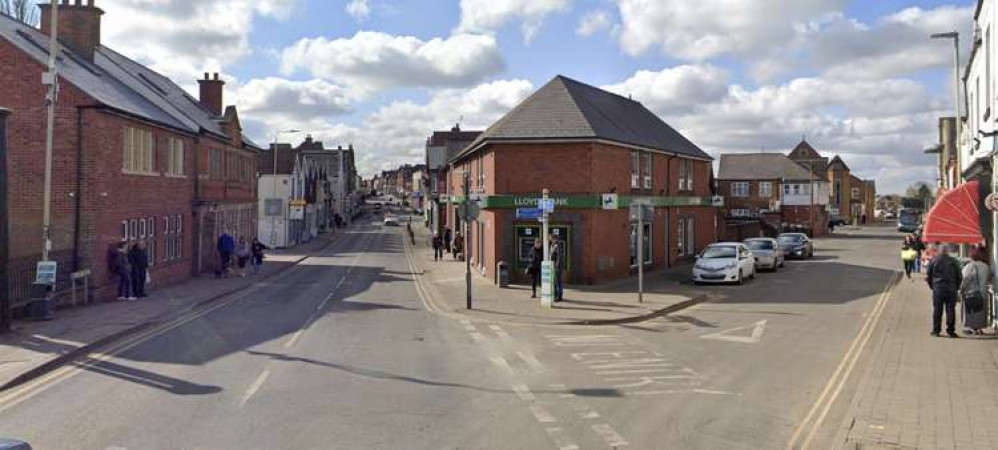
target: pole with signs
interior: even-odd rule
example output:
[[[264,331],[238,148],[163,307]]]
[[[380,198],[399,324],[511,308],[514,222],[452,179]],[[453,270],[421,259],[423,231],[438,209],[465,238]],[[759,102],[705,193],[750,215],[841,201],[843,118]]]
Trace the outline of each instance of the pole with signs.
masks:
[[[471,212],[469,195],[470,185],[469,172],[465,171],[463,175],[463,196],[464,194],[462,213],[465,231],[464,235],[465,243],[463,251],[466,264],[466,308],[470,310],[473,306],[471,270],[470,259],[470,226]]]
[[[644,232],[643,228],[644,222],[644,205],[639,205],[638,212],[637,242],[638,270],[638,297],[639,303],[643,303],[643,294],[644,250]]]
[[[543,210],[541,218],[542,226],[542,232],[540,238],[542,239],[544,256],[541,269],[541,306],[545,308],[551,308],[553,305],[553,299],[554,295],[553,288],[554,269],[550,251],[550,243],[548,238],[549,230],[549,217],[551,202],[549,198],[549,190],[544,188],[541,201],[538,206]]]

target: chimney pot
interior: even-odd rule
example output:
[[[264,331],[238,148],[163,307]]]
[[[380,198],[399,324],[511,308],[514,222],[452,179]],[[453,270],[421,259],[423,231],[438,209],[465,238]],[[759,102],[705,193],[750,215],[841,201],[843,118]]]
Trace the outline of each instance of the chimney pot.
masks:
[[[219,75],[216,71],[213,76],[214,81],[215,80],[219,80]]]
[[[198,80],[200,91],[199,99],[201,104],[207,108],[217,116],[221,116],[223,112],[223,87],[225,82],[219,79],[217,72],[212,80],[206,71],[204,80]]]

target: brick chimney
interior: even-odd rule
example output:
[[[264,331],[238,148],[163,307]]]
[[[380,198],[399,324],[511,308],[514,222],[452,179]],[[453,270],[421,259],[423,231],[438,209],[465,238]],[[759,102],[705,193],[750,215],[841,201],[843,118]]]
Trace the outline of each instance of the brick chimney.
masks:
[[[67,48],[88,61],[93,62],[96,48],[101,45],[101,17],[104,12],[100,9],[94,6],[94,0],[88,0],[84,5],[81,0],[77,0],[72,4],[67,0],[61,0],[58,13],[58,39]],[[41,31],[47,35],[51,35],[52,15],[51,3],[38,4],[41,11]]]
[[[217,116],[221,116],[223,111],[222,109],[223,101],[223,91],[224,81],[219,79],[219,75],[217,72],[213,74],[213,78],[209,78],[209,73],[206,72],[204,79],[198,81],[200,88],[200,94],[199,99],[202,105],[209,109]]]

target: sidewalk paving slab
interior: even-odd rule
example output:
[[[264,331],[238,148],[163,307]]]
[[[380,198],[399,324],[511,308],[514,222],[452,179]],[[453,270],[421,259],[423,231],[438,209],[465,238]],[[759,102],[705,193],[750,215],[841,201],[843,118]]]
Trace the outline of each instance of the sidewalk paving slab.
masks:
[[[472,267],[473,309],[466,309],[466,264],[447,254],[442,261],[434,261],[432,248],[428,244],[430,236],[426,227],[413,223],[416,245],[406,242],[408,250],[425,289],[435,307],[452,314],[462,315],[471,319],[488,320],[531,325],[606,325],[639,322],[686,308],[710,299],[706,291],[688,283],[691,266],[687,264],[665,270],[651,271],[645,274],[643,303],[638,302],[636,277],[594,286],[564,286],[564,301],[556,303],[550,310],[541,306],[539,296],[531,299],[531,287],[527,285],[512,285],[503,289]]]
[[[902,280],[896,287],[875,340],[871,342],[868,366],[859,381],[856,393],[834,442],[837,448],[857,449],[881,448],[998,449],[998,349],[995,335],[971,336],[965,335],[960,339],[930,337],[931,319],[931,294],[922,275],[913,275],[912,281]],[[958,319],[958,334],[961,329]]]
[[[258,282],[276,275],[293,266],[305,258],[331,245],[342,233],[326,234],[293,248],[268,251],[261,273],[253,275],[249,270],[247,277],[217,278],[208,273],[181,283],[161,288],[154,283],[149,286],[149,296],[132,302],[114,301],[56,310],[56,319],[50,321],[18,320],[14,322],[11,332],[0,336],[0,390],[8,389],[37,377],[85,354],[156,324],[166,322],[204,304],[237,292]]]

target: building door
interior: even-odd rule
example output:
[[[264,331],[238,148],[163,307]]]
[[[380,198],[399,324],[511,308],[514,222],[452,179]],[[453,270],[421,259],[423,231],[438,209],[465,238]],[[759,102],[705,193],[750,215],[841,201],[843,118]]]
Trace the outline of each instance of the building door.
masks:
[[[515,252],[513,264],[514,274],[517,276],[523,276],[531,261],[531,250],[536,240],[541,237],[541,233],[542,227],[538,224],[524,224],[514,224],[515,242]],[[565,266],[566,274],[571,274],[572,266],[572,227],[569,225],[550,225],[549,232],[554,235],[562,243],[565,250]]]

